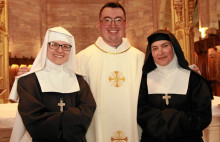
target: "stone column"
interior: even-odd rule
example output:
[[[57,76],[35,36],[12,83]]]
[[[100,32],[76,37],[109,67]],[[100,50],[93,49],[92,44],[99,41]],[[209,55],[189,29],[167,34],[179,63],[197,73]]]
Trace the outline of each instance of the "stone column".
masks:
[[[175,35],[181,46],[184,53],[185,57],[189,63],[190,64],[191,64],[195,63],[194,58],[194,41],[193,24],[193,20],[192,20],[195,2],[195,0],[172,0],[171,5],[172,5],[171,9],[172,15],[172,28]]]
[[[7,103],[8,101],[9,91],[10,93],[9,86],[9,62],[8,45],[8,23],[7,6],[7,0],[0,0],[0,96],[0,103]]]

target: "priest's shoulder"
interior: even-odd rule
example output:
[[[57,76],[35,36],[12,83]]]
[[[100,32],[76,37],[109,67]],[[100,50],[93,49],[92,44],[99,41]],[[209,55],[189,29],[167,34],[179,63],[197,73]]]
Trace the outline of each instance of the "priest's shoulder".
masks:
[[[93,44],[89,46],[82,50],[78,53],[77,52],[76,56],[84,56],[91,55],[96,52],[97,52],[95,46]]]
[[[136,54],[141,54],[139,55],[145,56],[145,54],[141,51],[135,47],[131,46],[131,51]]]
[[[129,52],[131,57],[135,57],[136,59],[144,61],[145,55],[143,52],[136,48],[132,46],[133,47],[131,47]],[[142,62],[141,64],[143,64]]]

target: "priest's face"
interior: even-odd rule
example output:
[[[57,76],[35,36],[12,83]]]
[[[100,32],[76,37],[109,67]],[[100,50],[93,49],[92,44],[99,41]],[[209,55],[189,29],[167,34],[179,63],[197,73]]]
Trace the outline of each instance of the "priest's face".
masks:
[[[60,46],[63,45],[68,45],[66,46],[70,45],[66,42],[64,41],[52,41],[51,43],[50,41],[50,45],[48,42],[47,53],[47,58],[54,63],[58,65],[60,65],[68,61],[69,57],[70,51],[64,51],[62,47]],[[58,48],[55,46],[59,46]],[[57,49],[54,48],[56,47]],[[71,48],[70,49],[71,51]]]
[[[161,65],[161,66],[165,66],[169,64],[173,59],[174,56],[173,49],[171,42],[167,40],[161,40],[159,41],[153,42],[151,45],[151,50],[153,58],[155,63]]]
[[[111,46],[116,46],[122,43],[122,38],[123,38],[125,34],[125,32],[127,25],[126,21],[125,16],[122,9],[120,8],[115,8],[105,7],[102,12],[98,23],[98,27],[100,31],[101,35],[101,36],[106,43]]]

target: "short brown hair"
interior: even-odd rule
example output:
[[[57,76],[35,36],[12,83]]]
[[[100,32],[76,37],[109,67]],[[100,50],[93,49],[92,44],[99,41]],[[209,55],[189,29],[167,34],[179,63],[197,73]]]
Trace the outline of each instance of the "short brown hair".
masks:
[[[126,12],[122,5],[120,3],[116,2],[109,2],[105,4],[100,10],[99,15],[99,19],[100,19],[103,9],[107,7],[114,8],[118,8],[122,9],[123,12],[125,16],[125,20],[126,18]]]

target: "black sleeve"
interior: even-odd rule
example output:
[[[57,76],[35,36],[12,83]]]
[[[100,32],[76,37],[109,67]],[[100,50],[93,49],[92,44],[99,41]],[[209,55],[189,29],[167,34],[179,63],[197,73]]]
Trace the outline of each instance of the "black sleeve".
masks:
[[[96,105],[88,85],[84,80],[79,80],[80,87],[79,96],[77,101],[79,105],[75,107],[69,107],[66,111],[62,112],[53,112],[45,107],[41,102],[41,98],[40,96],[39,89],[36,84],[36,76],[32,74],[21,78],[18,81],[18,86],[17,90],[20,98],[18,108],[20,114],[22,118],[24,124],[27,130],[31,135],[33,140],[55,141],[59,140],[66,141],[74,141],[78,142],[80,140],[84,138],[87,129],[90,123],[93,116],[94,110],[95,112]]]
[[[68,137],[71,136],[75,138],[73,139],[77,139],[81,137],[85,137],[86,132],[91,122],[94,112],[95,112],[96,104],[90,89],[88,85],[84,79],[80,76],[78,76],[78,81],[80,86],[80,90],[78,96],[77,102],[78,106],[76,107],[70,107],[66,110],[68,111],[64,111],[62,119],[63,129],[64,133],[64,137]]]
[[[193,73],[190,77],[189,86],[187,94],[189,98],[189,103],[187,104],[189,108],[187,111],[178,110],[174,108],[168,108],[161,110],[153,107],[149,105],[148,100],[146,77],[142,79],[139,95],[138,104],[138,112],[137,116],[138,124],[143,128],[144,134],[159,140],[175,139],[183,137],[188,137],[194,134],[199,135],[202,131],[204,129],[210,124],[212,116],[211,111],[211,100],[212,92],[208,83],[204,79],[197,75]]]
[[[148,102],[148,93],[146,79],[146,75],[143,75],[142,78],[139,93],[138,103],[137,120],[138,123],[142,129],[143,130],[142,137],[143,139],[143,135],[147,137],[151,137],[158,138],[163,140],[166,139],[165,133],[164,133],[166,130],[165,126],[165,122],[162,117],[160,109],[155,108],[150,106],[147,102]]]

